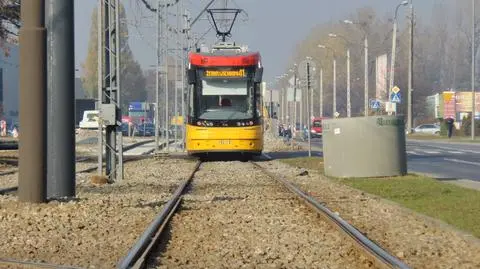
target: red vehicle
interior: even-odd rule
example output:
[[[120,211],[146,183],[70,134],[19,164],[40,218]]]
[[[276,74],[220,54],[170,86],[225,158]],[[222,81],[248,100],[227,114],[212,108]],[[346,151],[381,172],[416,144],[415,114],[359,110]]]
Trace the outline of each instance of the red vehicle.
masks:
[[[311,131],[311,137],[321,137],[322,135],[322,120],[326,118],[317,117],[319,118],[315,118],[312,120]]]

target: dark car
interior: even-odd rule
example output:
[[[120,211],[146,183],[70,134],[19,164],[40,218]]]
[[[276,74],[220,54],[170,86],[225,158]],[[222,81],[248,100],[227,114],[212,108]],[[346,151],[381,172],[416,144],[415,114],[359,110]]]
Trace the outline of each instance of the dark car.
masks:
[[[154,136],[155,134],[155,125],[151,123],[145,123],[137,126],[137,135],[142,136]]]

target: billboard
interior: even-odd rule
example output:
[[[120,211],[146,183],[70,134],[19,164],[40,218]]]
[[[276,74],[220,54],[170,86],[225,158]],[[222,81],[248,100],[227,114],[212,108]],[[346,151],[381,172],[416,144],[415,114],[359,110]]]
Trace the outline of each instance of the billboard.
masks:
[[[387,77],[388,69],[387,64],[388,66],[387,60],[388,62],[387,54],[383,54],[383,55],[377,57],[376,62],[376,99],[384,101],[388,100],[388,96],[387,83]]]
[[[456,103],[455,92],[443,92],[442,97],[443,95],[443,118],[454,118],[455,120],[456,110]]]
[[[471,112],[472,110],[472,93],[470,92],[457,92],[456,95],[456,112]],[[480,93],[476,93],[475,96],[475,110],[476,112],[480,111]]]

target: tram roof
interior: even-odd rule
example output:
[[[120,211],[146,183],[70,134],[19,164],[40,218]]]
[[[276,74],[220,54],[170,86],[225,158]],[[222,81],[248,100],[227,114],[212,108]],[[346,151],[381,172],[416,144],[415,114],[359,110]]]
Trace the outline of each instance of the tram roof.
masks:
[[[189,63],[196,66],[209,67],[234,66],[253,66],[259,64],[261,60],[260,52],[243,52],[224,50],[218,50],[211,52],[191,52],[189,56]]]

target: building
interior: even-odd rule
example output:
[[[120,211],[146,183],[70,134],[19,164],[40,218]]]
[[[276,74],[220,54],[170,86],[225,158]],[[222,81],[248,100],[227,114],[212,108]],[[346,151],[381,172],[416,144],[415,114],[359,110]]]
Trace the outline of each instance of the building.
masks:
[[[471,115],[472,111],[472,98],[473,96],[471,91],[445,91],[431,96],[426,96],[426,105],[425,110],[427,117],[439,119],[452,118],[457,122],[461,123],[464,117]],[[480,120],[480,93],[477,92],[475,95],[475,118]]]

